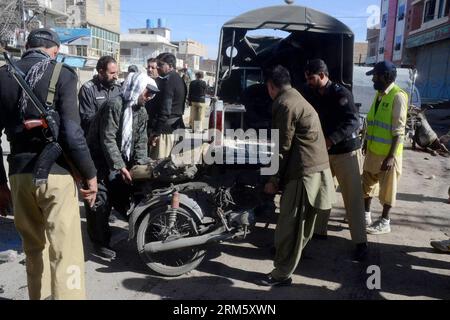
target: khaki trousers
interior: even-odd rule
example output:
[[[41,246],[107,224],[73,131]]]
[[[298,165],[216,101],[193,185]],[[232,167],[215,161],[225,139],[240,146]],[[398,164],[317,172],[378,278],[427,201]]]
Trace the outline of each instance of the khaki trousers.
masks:
[[[283,192],[280,203],[280,211],[275,232],[275,243],[276,253],[274,261],[274,269],[271,273],[272,277],[278,280],[283,280],[289,278],[294,272],[300,260],[302,252],[305,247],[313,235],[314,227],[317,215],[323,214],[323,211],[312,207],[309,202],[305,187],[301,179],[289,182],[286,186]]]
[[[157,160],[166,158],[170,156],[172,150],[175,143],[175,138],[174,134],[161,134],[159,137],[158,141],[155,146],[150,148],[150,158],[154,160]]]
[[[190,115],[190,127],[195,131],[203,131],[203,124],[205,116],[206,107],[205,103],[192,102],[191,106]]]
[[[361,149],[353,152],[337,155],[331,155],[329,156],[332,173],[336,178],[340,187],[346,211],[346,216],[348,220],[352,240],[355,244],[366,243],[367,239],[365,220],[364,200],[362,186],[360,165],[361,153]],[[326,236],[329,217],[329,213],[318,217],[315,229],[315,233]]]
[[[381,171],[377,174],[372,173],[364,170],[363,177],[363,190],[365,198],[371,198],[375,197],[378,193],[380,201],[383,206],[386,205],[393,207],[396,205],[397,187],[401,176],[399,172],[395,168],[388,171]]]
[[[33,300],[45,299],[49,298],[59,300],[81,300],[86,298],[85,291],[84,257],[81,230],[81,224],[76,186],[72,177],[68,174],[50,174],[48,184],[38,187],[34,186],[31,174],[18,174],[10,177],[14,210],[14,217],[15,225],[22,239],[24,251],[26,255],[26,267],[29,297]]]

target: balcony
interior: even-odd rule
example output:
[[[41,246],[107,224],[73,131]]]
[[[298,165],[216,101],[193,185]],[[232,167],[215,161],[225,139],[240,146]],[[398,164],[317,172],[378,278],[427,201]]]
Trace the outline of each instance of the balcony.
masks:
[[[32,10],[36,12],[40,12],[52,15],[56,17],[68,17],[66,10],[66,1],[40,0],[24,0],[24,7],[28,9]]]

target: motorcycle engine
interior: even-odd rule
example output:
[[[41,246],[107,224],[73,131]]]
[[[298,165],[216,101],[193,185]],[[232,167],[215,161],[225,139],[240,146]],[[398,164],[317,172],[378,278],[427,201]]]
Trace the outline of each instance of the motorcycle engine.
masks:
[[[246,211],[238,212],[230,212],[228,215],[228,221],[230,226],[240,228],[238,227],[250,226],[254,225],[256,221],[255,216],[255,214],[253,210],[244,210]]]

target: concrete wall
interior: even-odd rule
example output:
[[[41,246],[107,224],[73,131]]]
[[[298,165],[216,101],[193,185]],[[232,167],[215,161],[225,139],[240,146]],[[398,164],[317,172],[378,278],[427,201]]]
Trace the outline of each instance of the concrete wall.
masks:
[[[187,41],[180,41],[179,44],[179,54],[182,55],[186,54],[190,55],[194,55],[202,57],[207,57],[208,53],[207,48],[207,46],[203,44],[193,40],[188,39]]]
[[[367,56],[368,48],[368,43],[355,43],[354,46],[354,54],[353,63],[356,64],[360,64],[358,63],[364,64],[366,60]]]
[[[86,0],[86,19],[88,23],[97,26],[114,32],[120,34],[120,0]]]
[[[120,67],[122,72],[126,71],[129,65],[136,65],[139,67],[145,67],[147,59],[154,58],[160,54],[164,52],[169,52],[176,51],[176,49],[172,47],[162,43],[150,43],[143,46],[137,42],[121,42],[121,47],[122,53],[120,57]],[[130,50],[131,55],[124,54],[123,50]]]

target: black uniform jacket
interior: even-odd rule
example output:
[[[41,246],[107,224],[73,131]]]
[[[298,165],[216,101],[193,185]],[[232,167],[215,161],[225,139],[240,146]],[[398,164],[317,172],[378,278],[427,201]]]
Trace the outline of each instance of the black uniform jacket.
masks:
[[[81,125],[87,136],[90,125],[94,117],[97,113],[103,104],[110,99],[113,99],[117,97],[121,94],[121,87],[115,84],[109,87],[104,86],[96,75],[93,79],[85,83],[81,88],[78,95],[81,121]]]
[[[176,71],[172,71],[169,75],[163,78],[157,78],[156,81],[160,92],[146,106],[149,117],[149,128],[153,134],[171,134],[175,130],[181,128],[185,128],[182,118],[185,110],[185,105],[187,93],[186,85]]]
[[[361,147],[360,139],[357,134],[359,127],[359,112],[355,105],[352,93],[342,85],[329,81],[326,86],[324,96],[314,92],[310,88],[305,88],[305,97],[316,110],[319,115],[322,127],[324,132],[324,136],[332,141],[333,145],[329,151],[332,155],[348,153],[357,150]]]
[[[41,129],[23,130],[23,121],[20,116],[19,101],[22,91],[4,66],[0,70],[0,135],[4,129],[11,146],[11,153],[8,158],[9,164],[9,175],[32,173],[36,159],[44,147],[45,143],[40,133]],[[90,179],[96,177],[96,170],[80,125],[80,119],[77,101],[77,74],[69,67],[64,65],[57,83],[54,108],[58,112],[60,119],[59,137],[58,141],[62,147],[65,154],[72,162],[83,178]],[[37,50],[28,50],[16,65],[26,74],[31,67],[38,62],[48,57],[44,52]],[[56,62],[52,61],[42,78],[37,84],[34,90],[37,97],[44,105],[47,98],[49,83]],[[25,114],[26,118],[39,118],[39,114],[29,101]],[[3,159],[0,163],[0,184],[7,183]],[[69,168],[62,156],[57,162],[61,167]]]

